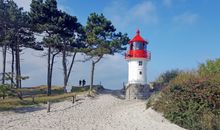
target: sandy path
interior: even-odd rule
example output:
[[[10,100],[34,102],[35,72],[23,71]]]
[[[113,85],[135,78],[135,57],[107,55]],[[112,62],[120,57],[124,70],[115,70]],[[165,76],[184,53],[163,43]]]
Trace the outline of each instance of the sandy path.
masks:
[[[117,98],[110,93],[102,94],[94,98],[80,97],[80,100],[73,105],[69,99],[63,102],[53,104],[52,108],[50,113],[46,113],[45,107],[39,108],[31,108],[14,112],[0,112],[0,130],[47,130],[51,129],[56,130],[115,130],[184,130],[176,125],[172,124],[161,116],[162,115],[151,109],[145,110],[145,102],[141,101],[127,101]]]

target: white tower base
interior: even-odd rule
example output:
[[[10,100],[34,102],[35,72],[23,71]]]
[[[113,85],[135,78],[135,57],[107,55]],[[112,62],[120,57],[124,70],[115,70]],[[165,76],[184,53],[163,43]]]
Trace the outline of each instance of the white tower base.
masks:
[[[131,58],[129,59],[128,60],[128,83],[126,87],[125,96],[125,98],[129,100],[136,99],[145,99],[149,97],[149,87],[147,85],[147,73],[146,75],[147,69],[146,70],[147,63],[147,59],[143,58]]]
[[[128,84],[137,84],[146,85],[147,83],[147,73],[146,75],[147,69],[146,71],[147,60],[143,58],[131,58],[133,59],[129,59],[128,62]]]
[[[128,84],[130,85],[126,86],[125,97],[125,99],[129,100],[138,99],[147,99],[150,95],[149,89],[150,90],[148,86],[147,85],[135,84]]]

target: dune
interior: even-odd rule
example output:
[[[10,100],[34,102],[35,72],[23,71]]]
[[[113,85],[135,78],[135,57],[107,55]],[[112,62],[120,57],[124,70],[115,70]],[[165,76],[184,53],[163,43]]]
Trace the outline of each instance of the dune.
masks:
[[[71,99],[62,102],[51,104],[51,112],[47,114],[46,105],[36,107],[24,108],[13,111],[0,112],[0,129],[3,130],[185,130],[177,125],[171,123],[167,120],[159,113],[150,108],[146,110],[145,107],[146,101],[136,100],[130,101],[121,99],[115,92],[106,90],[105,92],[94,97],[80,96],[77,97],[77,102],[72,105]]]

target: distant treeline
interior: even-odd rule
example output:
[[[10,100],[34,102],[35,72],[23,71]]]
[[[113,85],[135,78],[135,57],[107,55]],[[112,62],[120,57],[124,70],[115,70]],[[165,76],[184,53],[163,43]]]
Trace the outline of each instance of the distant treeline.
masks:
[[[8,84],[12,88],[22,88],[22,80],[28,79],[28,76],[22,76],[21,67],[22,67],[20,57],[21,52],[26,48],[30,48],[36,51],[42,51],[42,55],[47,56],[47,77],[48,95],[51,95],[52,78],[54,61],[58,55],[62,58],[63,78],[63,88],[66,92],[66,87],[71,73],[75,58],[78,53],[83,53],[86,57],[80,60],[83,62],[88,61],[92,61],[91,78],[90,88],[93,84],[95,65],[106,55],[111,55],[122,52],[126,49],[125,47],[129,39],[126,33],[116,32],[116,28],[112,24],[110,20],[106,19],[104,15],[102,14],[91,13],[88,17],[87,22],[85,26],[78,21],[76,16],[72,16],[66,12],[57,9],[57,0],[32,0],[29,12],[23,11],[23,9],[18,7],[13,0],[0,0],[0,46],[2,49],[2,57],[3,61],[1,62],[3,69],[1,73],[2,77],[1,79],[2,85]],[[37,41],[35,37],[42,37],[43,41]],[[12,59],[10,63],[6,62],[9,55]],[[6,71],[6,66],[10,65],[10,72]],[[67,57],[71,57],[69,63]],[[22,99],[22,93],[18,96]]]

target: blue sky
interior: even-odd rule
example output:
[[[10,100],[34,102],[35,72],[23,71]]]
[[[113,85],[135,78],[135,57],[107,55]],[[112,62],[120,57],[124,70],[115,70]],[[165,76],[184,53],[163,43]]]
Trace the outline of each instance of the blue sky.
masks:
[[[58,5],[59,9],[63,10],[77,17],[80,22],[85,25],[88,15],[93,12],[102,13],[111,21],[118,31],[128,34],[131,39],[135,34],[137,29],[140,29],[142,37],[149,41],[148,49],[152,54],[152,59],[148,65],[148,80],[152,81],[161,73],[167,71],[165,70],[178,69],[191,70],[196,68],[199,64],[204,62],[208,59],[220,58],[220,1],[218,0],[110,0],[106,1],[100,0],[94,0],[90,1],[86,0],[58,0]],[[97,65],[95,79],[95,83],[99,83],[101,81],[106,87],[115,89],[122,87],[122,82],[127,82],[127,64],[122,55],[117,55],[113,56],[107,56]],[[46,58],[36,57],[40,53],[27,50],[23,57],[23,72],[31,77],[30,79],[24,82],[24,86],[28,86],[46,84]],[[76,63],[70,81],[70,85],[77,84],[79,79],[85,78],[89,83],[90,69],[90,62],[85,63]],[[53,83],[58,85],[62,85],[62,69],[58,59],[55,68]],[[23,6],[25,10],[29,10],[30,0],[15,0],[19,6]],[[81,58],[80,54],[77,58]]]

